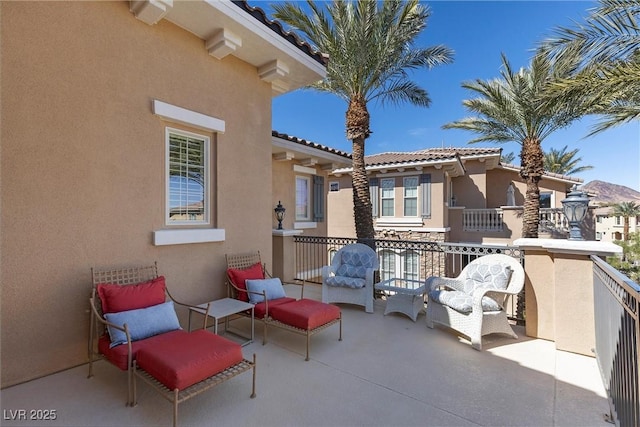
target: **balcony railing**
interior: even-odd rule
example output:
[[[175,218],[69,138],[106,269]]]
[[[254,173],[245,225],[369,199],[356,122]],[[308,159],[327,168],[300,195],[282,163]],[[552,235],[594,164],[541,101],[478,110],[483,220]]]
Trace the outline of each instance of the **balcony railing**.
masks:
[[[504,211],[500,208],[492,208],[490,209],[464,209],[463,214],[463,230],[469,232],[502,232],[504,229]],[[563,236],[569,229],[567,220],[560,208],[541,208],[539,211],[539,231],[542,232],[558,233]]]
[[[497,208],[495,209],[465,209],[463,212],[463,231],[484,232],[498,232],[503,230],[503,213],[502,209]]]
[[[568,232],[569,228],[568,222],[561,208],[541,208],[539,211],[539,230],[542,231]]]
[[[596,356],[604,384],[608,394],[611,413],[611,421],[622,427],[635,427],[640,425],[640,392],[639,377],[640,365],[639,361],[640,345],[640,286],[616,270],[596,256],[592,256],[594,277],[594,310],[596,334]]]
[[[418,260],[417,271],[413,273],[423,280],[430,276],[439,276],[456,277],[468,263],[481,256],[496,253],[503,253],[514,257],[524,263],[523,253],[518,247],[497,245],[465,244],[430,241],[379,239],[374,239],[375,249],[381,256],[385,252],[395,254],[401,264],[408,253],[416,255]],[[333,254],[346,245],[357,242],[356,238],[325,237],[317,236],[294,236],[295,250],[295,278],[306,282],[321,283],[321,271],[323,266],[330,264]],[[524,291],[516,298],[512,299],[511,303],[507,310],[511,318],[520,324],[524,324]],[[397,263],[395,272],[403,272],[403,267]],[[394,274],[389,272],[385,274]]]

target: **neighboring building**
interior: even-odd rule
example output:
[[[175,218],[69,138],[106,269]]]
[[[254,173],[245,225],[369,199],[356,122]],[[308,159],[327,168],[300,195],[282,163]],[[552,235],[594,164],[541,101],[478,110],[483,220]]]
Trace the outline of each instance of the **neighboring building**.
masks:
[[[624,218],[625,217],[613,215],[613,207],[599,207],[595,209],[595,239],[608,242],[619,241],[623,240]],[[640,231],[640,217],[629,217],[629,233],[634,233]]]
[[[286,209],[281,231],[274,226],[273,255],[273,275],[289,281],[295,277],[293,258],[290,236],[300,235],[311,236],[328,236],[328,225],[327,200],[329,175],[332,170],[349,166],[352,162],[351,157],[348,153],[285,134],[272,131],[272,168],[273,172],[272,193],[273,208],[280,202]],[[277,264],[278,259],[283,264]],[[305,256],[298,253],[298,257]],[[307,262],[301,259],[301,263]]]
[[[271,265],[275,206],[280,197],[293,214],[295,179],[290,164],[300,164],[303,176],[323,175],[322,165],[340,165],[341,154],[316,148],[317,165],[295,156],[288,162],[276,163],[271,156],[278,151],[271,133],[271,97],[323,79],[326,71],[322,56],[266,18],[263,12],[240,1],[151,1],[123,2],[0,2],[1,88],[1,222],[0,227],[2,302],[1,310],[2,388],[87,362],[91,268],[157,263],[176,299],[196,304],[225,296],[225,254],[261,250],[263,261]],[[312,217],[299,223],[304,227],[321,221]],[[277,178],[280,169],[287,169],[288,178]],[[310,148],[300,144],[299,153]]]
[[[501,148],[431,148],[414,152],[396,152],[371,155],[364,158],[370,179],[370,188],[376,236],[380,238],[495,244],[507,244],[521,237],[523,206],[527,186],[520,176],[518,166],[500,164]],[[539,184],[541,201],[541,236],[566,238],[566,222],[561,212],[561,202],[571,187],[583,181],[579,179],[547,172]],[[329,180],[329,235],[353,237],[355,233],[352,210],[351,167],[334,170]]]

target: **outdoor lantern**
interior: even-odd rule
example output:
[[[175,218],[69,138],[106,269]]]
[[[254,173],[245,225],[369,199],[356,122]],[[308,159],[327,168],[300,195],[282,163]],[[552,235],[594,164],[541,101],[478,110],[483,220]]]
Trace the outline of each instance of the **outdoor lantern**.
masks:
[[[561,201],[563,208],[563,212],[567,219],[570,227],[569,240],[584,240],[579,225],[585,217],[588,209],[589,199],[584,192],[578,191],[577,186],[574,186],[568,195],[567,198]]]
[[[274,210],[275,212],[276,218],[278,221],[278,225],[277,229],[282,231],[282,222],[284,218],[286,209],[282,206],[280,200],[277,206]]]

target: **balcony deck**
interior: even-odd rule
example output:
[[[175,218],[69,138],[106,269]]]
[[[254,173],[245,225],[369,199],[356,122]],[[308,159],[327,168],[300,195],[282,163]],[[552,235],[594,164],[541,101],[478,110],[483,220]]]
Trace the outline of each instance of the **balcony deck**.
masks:
[[[347,426],[354,425],[413,426],[607,426],[603,419],[608,406],[595,359],[555,350],[554,343],[525,337],[522,328],[517,328],[519,340],[498,336],[485,337],[482,352],[474,351],[468,342],[443,329],[427,329],[423,313],[415,322],[402,315],[383,315],[384,301],[376,300],[374,314],[367,314],[360,308],[343,305],[343,341],[339,343],[337,326],[312,337],[310,361],[304,362],[305,337],[274,329],[266,346],[261,345],[261,323],[256,324],[257,341],[243,348],[245,356],[257,353],[257,397],[251,400],[251,374],[243,374],[179,406],[179,424],[185,426]],[[171,425],[173,407],[145,384],[139,384],[138,407],[125,407],[126,374],[105,362],[97,362],[95,378],[87,379],[87,365],[1,390],[2,426],[144,426]],[[10,420],[17,409],[56,409],[57,419],[52,421]],[[320,289],[311,285],[304,296],[318,298]],[[236,325],[249,331],[248,322],[241,318]]]

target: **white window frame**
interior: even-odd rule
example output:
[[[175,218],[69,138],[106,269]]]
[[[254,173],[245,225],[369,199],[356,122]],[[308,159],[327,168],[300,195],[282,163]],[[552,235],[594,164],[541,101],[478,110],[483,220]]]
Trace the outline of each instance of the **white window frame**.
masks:
[[[225,121],[221,119],[190,110],[158,100],[153,100],[151,105],[153,114],[165,121],[185,125],[191,128],[204,131],[208,134],[224,134],[225,130]],[[199,226],[191,228],[178,227],[153,231],[153,242],[154,246],[185,244],[217,242],[225,241],[226,237],[225,229],[221,228],[208,228],[205,226]],[[214,218],[212,209],[210,208],[211,215],[209,220],[213,222]]]
[[[174,128],[166,127],[165,132],[165,141],[166,163],[165,167],[166,175],[166,193],[165,224],[168,226],[182,226],[209,225],[211,222],[210,177],[210,148],[211,142],[210,137],[205,135]],[[202,220],[170,220],[171,206],[171,190],[170,157],[170,137],[172,134],[203,141],[204,178],[203,185],[203,216]]]
[[[418,196],[420,187],[419,176],[410,176],[403,178],[403,216],[408,217],[419,217],[419,200]],[[407,200],[411,199],[415,199],[415,214],[409,215],[407,213]],[[414,191],[414,196],[408,197],[407,194],[407,180],[415,180],[415,187],[413,187]]]
[[[329,191],[332,192],[337,192],[340,190],[340,186],[338,181],[331,181],[329,184]]]
[[[380,217],[395,217],[395,178],[381,178],[380,181]],[[390,200],[391,202],[392,214],[385,214],[385,209],[384,202]],[[385,190],[389,191],[389,188],[385,188],[385,183],[391,183],[391,197],[385,197]]]
[[[385,249],[379,252],[380,276],[380,280],[388,280],[392,278],[405,278],[409,279],[420,280],[420,255],[418,252],[410,250],[401,251],[390,249]],[[409,254],[417,256],[416,263],[417,271],[410,274],[407,271],[407,255]],[[385,260],[389,261],[388,266],[385,264]]]
[[[312,199],[311,188],[312,182],[310,176],[296,175],[295,178],[295,221],[310,222],[312,217],[312,211],[311,213],[312,205]],[[306,182],[306,216],[299,215],[298,206],[302,203],[299,203],[299,199],[298,184],[299,180]]]

